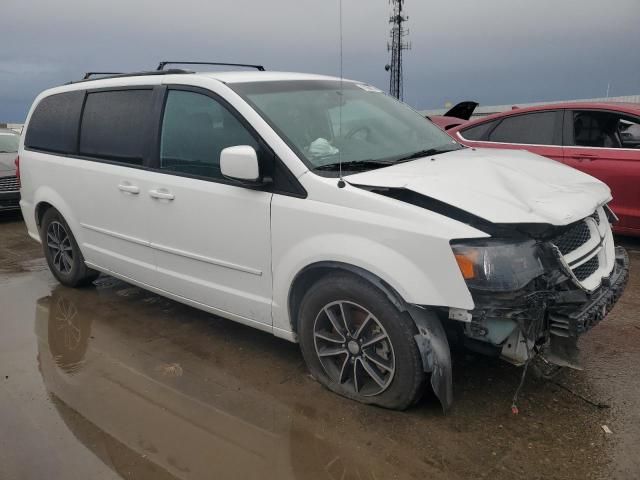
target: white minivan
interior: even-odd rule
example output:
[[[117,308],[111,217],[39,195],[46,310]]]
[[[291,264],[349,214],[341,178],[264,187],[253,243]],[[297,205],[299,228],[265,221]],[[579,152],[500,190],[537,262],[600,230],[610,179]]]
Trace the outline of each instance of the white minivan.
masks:
[[[30,236],[41,242],[52,274],[65,286],[87,285],[102,272],[184,303],[299,343],[309,370],[320,383],[347,398],[401,410],[418,401],[428,380],[445,409],[452,403],[450,342],[524,366],[537,354],[558,365],[576,366],[577,338],[605,316],[622,293],[628,276],[628,257],[622,247],[615,248],[609,223],[616,219],[607,206],[611,190],[599,180],[554,161],[522,151],[465,148],[403,103],[364,83],[317,75],[255,71],[204,73],[172,69],[80,81],[42,92],[31,107],[19,149],[20,204]]]

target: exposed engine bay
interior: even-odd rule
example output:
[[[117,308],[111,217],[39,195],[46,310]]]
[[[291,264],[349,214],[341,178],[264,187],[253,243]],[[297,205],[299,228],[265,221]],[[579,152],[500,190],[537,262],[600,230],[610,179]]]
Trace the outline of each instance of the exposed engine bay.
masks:
[[[578,337],[605,318],[624,290],[628,278],[629,260],[626,252],[622,247],[614,248],[606,210],[601,206],[593,215],[565,228],[557,235],[537,241],[537,249],[543,273],[524,287],[515,291],[499,292],[470,288],[476,308],[469,312],[450,309],[448,315],[449,319],[460,320],[463,343],[467,347],[485,354],[496,355],[516,365],[522,365],[540,352],[548,362],[561,366],[579,368],[578,351]]]
[[[470,312],[463,328],[465,346],[482,353],[496,355],[516,365],[523,365],[533,354],[542,353],[548,361],[557,365],[580,368],[577,356],[579,335],[587,331],[604,319],[624,290],[628,276],[629,259],[623,248],[617,248],[614,269],[609,278],[603,279],[601,288],[591,293],[579,288],[566,276],[554,271],[544,275],[520,291],[503,294],[473,292],[476,308]],[[452,315],[460,315],[459,311]]]

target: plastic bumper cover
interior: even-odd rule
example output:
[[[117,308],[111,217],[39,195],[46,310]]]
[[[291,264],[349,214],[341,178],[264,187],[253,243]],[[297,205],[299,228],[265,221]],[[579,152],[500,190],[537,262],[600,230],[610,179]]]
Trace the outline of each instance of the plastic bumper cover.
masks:
[[[589,300],[581,304],[564,304],[551,306],[548,311],[548,315],[550,335],[550,344],[545,356],[550,362],[564,366],[579,368],[577,358],[578,349],[577,344],[579,336],[592,328],[606,317],[621,296],[627,284],[629,273],[629,260],[627,252],[621,247],[617,247],[614,268],[610,276],[604,279],[600,288],[589,296]]]
[[[9,210],[16,210],[20,209],[19,201],[20,201],[20,191],[11,191],[9,192],[0,192],[0,211]]]

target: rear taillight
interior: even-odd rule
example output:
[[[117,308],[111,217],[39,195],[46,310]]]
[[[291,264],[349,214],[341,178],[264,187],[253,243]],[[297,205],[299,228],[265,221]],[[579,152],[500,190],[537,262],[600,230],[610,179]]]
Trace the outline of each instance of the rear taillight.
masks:
[[[14,161],[14,163],[16,167],[16,176],[18,181],[18,185],[19,187],[21,186],[20,179],[20,158],[18,155]]]

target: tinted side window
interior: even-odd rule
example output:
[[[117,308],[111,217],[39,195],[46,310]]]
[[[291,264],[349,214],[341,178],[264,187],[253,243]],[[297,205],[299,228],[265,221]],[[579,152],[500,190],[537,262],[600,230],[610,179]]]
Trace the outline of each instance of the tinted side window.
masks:
[[[248,145],[258,149],[258,144],[250,132],[222,105],[211,97],[202,94],[186,91],[170,90],[166,102],[161,135],[160,169],[200,176],[221,179],[223,178],[220,169],[220,154],[223,149],[231,146]]]
[[[27,128],[25,139],[25,147],[59,153],[75,153],[77,141],[78,124],[84,96],[84,91],[75,91],[66,93],[56,94],[42,99],[36,107],[32,115]]]
[[[148,138],[149,124],[152,120],[151,111],[152,90],[123,90],[88,93],[82,117],[79,150],[79,154],[141,165],[143,161],[145,150],[149,143]]]
[[[461,130],[461,134],[465,139],[472,140],[480,141],[487,140],[487,135],[500,120],[495,120],[488,122],[484,123],[465,129]]]
[[[559,144],[556,133],[556,123],[558,116],[556,112],[540,112],[507,117],[489,134],[488,141],[510,143],[549,145]]]

